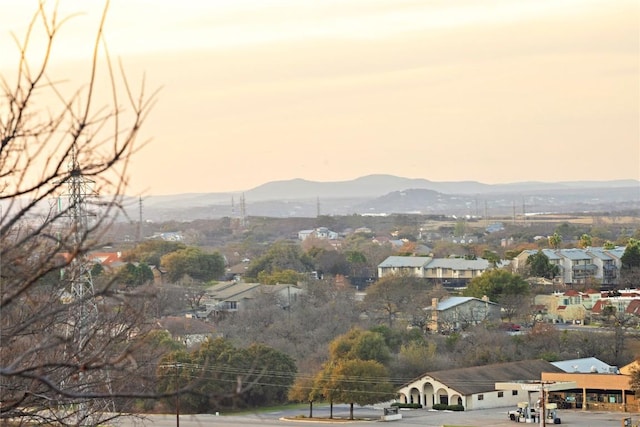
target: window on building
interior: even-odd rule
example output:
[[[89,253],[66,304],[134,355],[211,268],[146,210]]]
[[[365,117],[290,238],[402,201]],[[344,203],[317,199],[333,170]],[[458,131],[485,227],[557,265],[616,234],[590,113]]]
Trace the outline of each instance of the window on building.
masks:
[[[500,398],[504,397],[504,392],[502,391],[498,391],[497,397]]]
[[[517,396],[518,394],[518,390],[512,390],[512,396]]]
[[[484,396],[483,394],[479,394],[478,397],[479,402],[480,400],[484,400]]]

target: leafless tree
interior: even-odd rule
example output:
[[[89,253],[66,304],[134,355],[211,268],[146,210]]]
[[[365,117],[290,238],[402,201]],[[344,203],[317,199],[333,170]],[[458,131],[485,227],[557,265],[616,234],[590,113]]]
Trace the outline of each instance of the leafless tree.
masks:
[[[86,255],[101,243],[101,234],[116,217],[127,181],[127,166],[132,155],[140,145],[137,139],[140,128],[154,102],[155,93],[145,94],[144,88],[135,94],[120,67],[114,67],[107,52],[103,31],[108,5],[107,0],[95,36],[93,55],[86,80],[70,93],[68,83],[51,78],[52,48],[58,40],[60,27],[70,24],[41,1],[23,38],[15,37],[18,61],[15,76],[1,76],[0,125],[0,285],[0,419],[19,422],[52,423],[64,425],[95,425],[114,416],[114,398],[145,395],[144,381],[136,382],[135,375],[145,356],[136,352],[135,338],[144,332],[141,326],[143,310],[140,295],[119,293],[108,283],[94,288]],[[43,32],[45,47],[39,60],[30,60],[35,40]],[[106,88],[110,95],[103,105],[97,90]]]

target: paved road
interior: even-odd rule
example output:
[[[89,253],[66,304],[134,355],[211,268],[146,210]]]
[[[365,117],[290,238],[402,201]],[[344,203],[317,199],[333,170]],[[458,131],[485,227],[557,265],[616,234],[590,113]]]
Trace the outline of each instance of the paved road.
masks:
[[[514,427],[521,424],[507,420],[507,414],[508,408],[493,409],[464,412],[446,412],[422,410],[409,410],[401,411],[404,419],[390,423],[398,427],[408,426],[439,427],[445,424],[460,426],[479,427]],[[306,410],[287,411],[244,415],[181,415],[180,420],[180,427],[230,427],[259,425],[269,427],[308,427],[313,424],[309,421],[291,420],[283,420],[283,417],[290,417],[309,414]],[[620,427],[623,419],[631,416],[633,425],[640,424],[640,414],[634,414],[610,412],[587,412],[571,410],[558,411],[564,426],[596,427]],[[121,420],[118,426],[123,427],[171,427],[176,426],[176,415],[153,415],[144,420]],[[382,410],[366,407],[355,409],[355,417],[369,419],[365,421],[355,421],[347,424],[361,426],[380,426],[380,418],[382,414]],[[348,418],[349,412],[348,406],[344,405],[334,406],[334,417]],[[328,408],[314,408],[314,416],[328,416]]]

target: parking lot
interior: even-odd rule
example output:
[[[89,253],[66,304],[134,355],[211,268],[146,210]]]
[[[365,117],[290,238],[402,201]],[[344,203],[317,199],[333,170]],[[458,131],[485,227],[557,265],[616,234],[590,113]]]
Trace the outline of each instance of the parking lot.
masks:
[[[334,421],[305,420],[295,417],[308,414],[303,410],[292,410],[255,414],[231,415],[181,415],[180,420],[181,427],[220,426],[223,427],[260,425],[265,426],[308,427],[312,424],[347,424],[361,426],[380,426],[381,410],[368,407],[356,408],[355,413],[356,421],[348,421],[349,410],[347,405],[334,405]],[[508,419],[508,408],[499,408],[464,412],[453,412],[422,410],[402,410],[403,419],[388,422],[399,427],[406,426],[439,427],[444,425],[474,427],[514,427],[521,424]],[[570,410],[562,410],[557,413],[561,420],[561,425],[568,426],[595,427],[621,427],[623,418],[630,417],[633,425],[640,425],[640,414],[609,412]],[[167,427],[176,425],[175,415],[149,415],[145,421],[122,420],[117,424],[122,427],[137,426]],[[314,408],[314,416],[323,417],[328,415],[328,409],[324,407]],[[554,425],[547,422],[547,426]]]

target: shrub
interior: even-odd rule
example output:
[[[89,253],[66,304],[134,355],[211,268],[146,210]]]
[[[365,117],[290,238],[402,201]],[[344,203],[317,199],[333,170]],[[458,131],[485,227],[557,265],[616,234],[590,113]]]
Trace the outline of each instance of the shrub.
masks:
[[[443,404],[439,403],[441,404],[434,404],[433,407],[434,410],[441,410],[460,411],[464,411],[464,409],[463,405],[453,405]]]
[[[422,405],[418,403],[405,403],[395,402],[391,404],[391,406],[400,408],[413,409],[417,409],[422,408]]]

